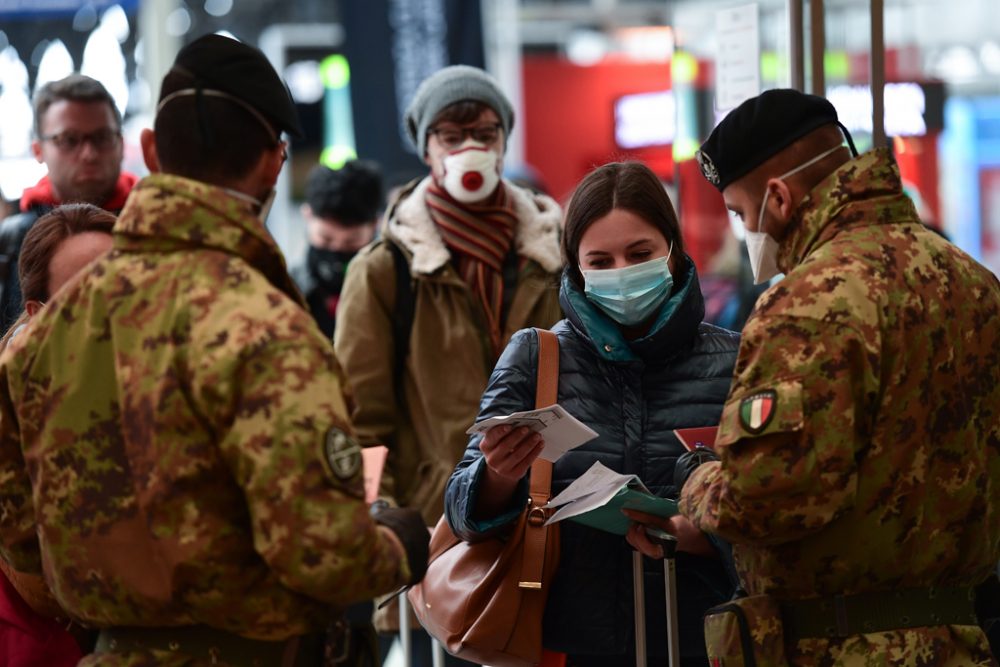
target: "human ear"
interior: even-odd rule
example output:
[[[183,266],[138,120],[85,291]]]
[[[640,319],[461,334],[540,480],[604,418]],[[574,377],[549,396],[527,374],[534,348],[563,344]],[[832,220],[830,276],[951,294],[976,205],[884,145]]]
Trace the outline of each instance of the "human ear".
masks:
[[[785,221],[791,218],[795,208],[792,201],[792,194],[790,189],[784,180],[774,178],[767,181],[767,188],[770,195],[768,203],[771,208],[772,215],[780,220]]]
[[[155,134],[152,129],[146,128],[141,131],[140,136],[140,143],[143,155],[144,162],[150,173],[158,173],[161,171],[156,148],[155,138]]]

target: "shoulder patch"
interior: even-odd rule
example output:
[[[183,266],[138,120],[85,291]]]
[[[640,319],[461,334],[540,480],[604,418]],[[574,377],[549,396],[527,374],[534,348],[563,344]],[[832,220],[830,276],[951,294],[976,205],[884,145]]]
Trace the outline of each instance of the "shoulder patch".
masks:
[[[744,398],[741,402],[739,412],[741,427],[753,434],[758,434],[764,430],[776,413],[777,393],[773,390],[765,390]]]
[[[331,475],[336,479],[342,482],[347,482],[356,476],[360,471],[362,464],[361,448],[358,442],[352,438],[348,434],[336,427],[332,427],[327,433],[323,440],[322,458]]]

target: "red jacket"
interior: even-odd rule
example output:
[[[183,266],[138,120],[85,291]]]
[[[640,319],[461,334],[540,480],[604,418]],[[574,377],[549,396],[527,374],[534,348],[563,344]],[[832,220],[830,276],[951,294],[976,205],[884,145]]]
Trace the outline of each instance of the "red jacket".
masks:
[[[83,656],[73,636],[54,620],[37,614],[25,603],[6,577],[0,574],[0,663],[7,667],[71,667],[77,664]]]

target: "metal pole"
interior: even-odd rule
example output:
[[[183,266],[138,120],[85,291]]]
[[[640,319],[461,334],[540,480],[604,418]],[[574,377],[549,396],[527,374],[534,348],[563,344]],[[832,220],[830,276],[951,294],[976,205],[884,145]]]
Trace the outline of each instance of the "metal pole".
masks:
[[[142,74],[148,83],[151,95],[148,112],[152,118],[158,97],[162,78],[169,70],[180,48],[180,39],[167,34],[163,27],[170,13],[180,5],[179,0],[148,0],[139,4],[139,28],[143,43]]]
[[[632,553],[633,569],[633,583],[636,659],[636,667],[646,667],[647,661],[645,634],[646,625],[645,614],[644,582],[642,554],[635,549]]]
[[[870,21],[871,29],[870,47],[871,51],[870,60],[870,74],[872,105],[872,133],[873,147],[878,148],[887,146],[887,140],[884,124],[884,96],[885,76],[884,43],[884,23],[883,0],[871,0],[871,17]]]
[[[432,638],[432,667],[444,667],[445,663],[445,652],[442,644],[435,639]]]
[[[825,72],[824,68],[825,46],[825,17],[823,0],[810,0],[810,43],[811,65],[811,91],[813,95],[825,96]]]
[[[521,65],[521,40],[519,26],[520,0],[490,0],[481,4],[486,69],[495,76],[504,92],[510,100],[515,112],[515,123],[510,136],[506,138],[507,148],[504,160],[506,166],[515,167],[524,163],[524,122]]]
[[[804,66],[804,45],[802,0],[787,0],[787,5],[789,24],[789,51],[790,87],[800,91],[805,91]]]
[[[399,612],[399,632],[400,646],[403,654],[404,664],[405,667],[411,667],[412,663],[412,651],[411,636],[409,618],[409,610],[408,599],[406,595],[402,594],[397,597]]]

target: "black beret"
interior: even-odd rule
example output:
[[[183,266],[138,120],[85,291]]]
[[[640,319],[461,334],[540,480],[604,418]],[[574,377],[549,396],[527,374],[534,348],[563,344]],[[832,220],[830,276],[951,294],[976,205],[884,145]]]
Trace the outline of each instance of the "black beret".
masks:
[[[743,176],[797,140],[823,125],[840,124],[835,108],[827,99],[792,89],[772,89],[745,101],[727,115],[712,132],[696,154],[703,176],[721,192],[730,184]]]
[[[174,67],[194,77],[196,86],[206,90],[215,90],[232,96],[244,102],[264,116],[278,129],[296,137],[303,137],[303,132],[294,103],[285,85],[265,55],[259,50],[234,39],[215,34],[210,34],[201,37],[182,48],[175,59]]]

